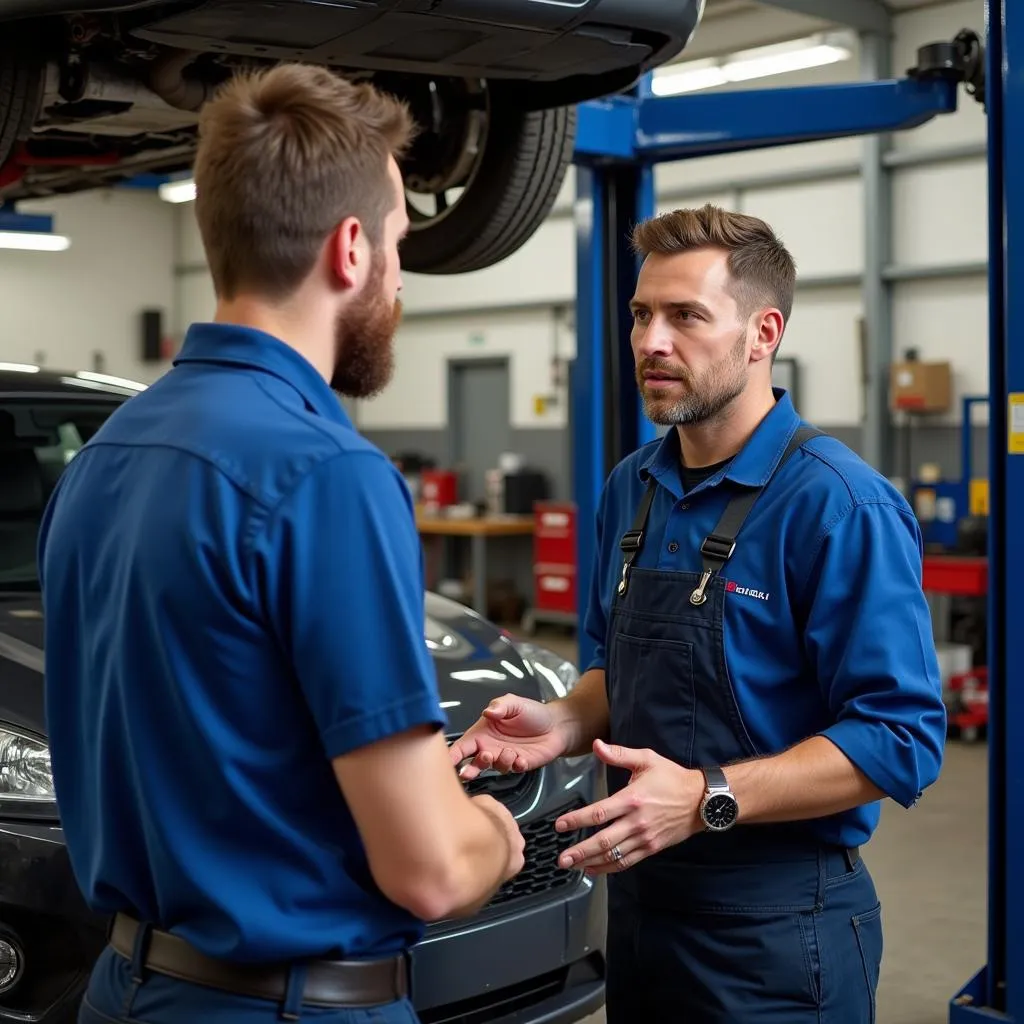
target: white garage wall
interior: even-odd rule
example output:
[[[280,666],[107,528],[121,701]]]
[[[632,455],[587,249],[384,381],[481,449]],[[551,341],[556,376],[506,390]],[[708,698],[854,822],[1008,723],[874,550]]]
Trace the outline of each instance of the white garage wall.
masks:
[[[859,323],[864,311],[857,277],[863,268],[864,227],[859,163],[864,141],[851,138],[663,165],[656,170],[659,210],[711,201],[768,218],[795,253],[803,283],[783,350],[801,361],[803,412],[826,428],[858,428],[862,413]],[[447,417],[447,360],[451,356],[507,354],[511,357],[513,426],[521,430],[561,428],[565,421],[564,401],[537,413],[533,398],[547,389],[551,371],[552,308],[570,310],[575,297],[576,254],[572,212],[575,181],[571,172],[551,217],[523,249],[495,268],[449,278],[405,274],[406,319],[398,340],[398,373],[386,393],[358,408],[359,425],[378,436],[444,430]],[[909,166],[894,166],[893,263],[899,269],[963,267],[962,274],[894,283],[894,352],[915,346],[923,359],[951,359],[959,395],[987,389],[985,260],[987,243],[986,207],[985,122],[981,106],[961,92],[959,112],[893,138],[896,153],[917,155]],[[899,76],[914,63],[919,45],[953,37],[962,27],[984,28],[983,0],[958,0],[896,17],[892,68]],[[181,323],[210,315],[212,298],[189,205],[177,210],[182,220],[179,283]],[[749,87],[819,84],[852,80],[859,74],[857,58],[850,62],[755,83]],[[745,13],[734,27],[738,47],[785,33],[785,16],[766,8],[755,27]],[[714,50],[728,49],[728,18],[714,22]],[[784,182],[795,173],[818,176],[818,181]],[[571,333],[565,326],[556,332],[571,346]],[[950,149],[964,150],[959,159],[948,159]],[[946,155],[932,164],[926,154]]]
[[[173,306],[176,213],[151,192],[123,189],[23,203],[22,211],[54,215],[54,231],[71,237],[71,247],[63,253],[43,253],[0,250],[0,305],[4,309],[0,334],[0,361],[39,362],[62,369],[94,369],[97,352],[107,372],[149,381],[163,371],[162,364],[147,364],[141,360],[140,311],[153,307],[168,312]]]

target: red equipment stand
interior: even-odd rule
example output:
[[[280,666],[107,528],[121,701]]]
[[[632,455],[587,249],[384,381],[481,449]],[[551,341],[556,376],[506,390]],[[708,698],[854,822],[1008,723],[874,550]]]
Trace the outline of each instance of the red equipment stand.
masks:
[[[949,726],[962,740],[973,741],[988,724],[988,670],[984,667],[978,667],[969,671],[952,675],[947,682],[945,696]],[[988,558],[945,555],[925,555],[923,570],[923,589],[928,593],[945,596],[984,597],[988,591]]]

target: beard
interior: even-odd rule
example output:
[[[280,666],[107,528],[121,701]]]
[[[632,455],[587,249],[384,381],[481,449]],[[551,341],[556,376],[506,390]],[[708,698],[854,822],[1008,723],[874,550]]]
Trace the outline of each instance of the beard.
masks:
[[[637,365],[636,376],[646,416],[653,423],[665,426],[680,426],[701,424],[718,418],[745,389],[748,377],[745,355],[746,332],[739,334],[729,354],[696,377],[686,368],[655,358],[645,359]],[[664,396],[645,387],[644,373],[657,372],[680,382],[683,392],[682,396]]]
[[[363,293],[339,316],[335,331],[336,358],[330,387],[347,398],[364,399],[378,395],[390,381],[394,370],[394,338],[402,316],[401,301],[388,302],[382,287],[384,263],[383,255],[375,252],[372,258],[369,279]]]

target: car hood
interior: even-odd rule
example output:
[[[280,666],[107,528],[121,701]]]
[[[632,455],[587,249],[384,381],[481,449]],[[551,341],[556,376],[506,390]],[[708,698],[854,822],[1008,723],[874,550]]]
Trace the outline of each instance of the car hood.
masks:
[[[509,692],[544,700],[546,696],[540,682],[506,633],[461,604],[429,592],[426,596],[425,641],[436,668],[440,699],[449,721],[448,736],[458,735],[468,727],[493,698]],[[39,735],[45,735],[42,677],[44,665],[43,649],[44,623],[39,594],[0,594],[0,720]]]

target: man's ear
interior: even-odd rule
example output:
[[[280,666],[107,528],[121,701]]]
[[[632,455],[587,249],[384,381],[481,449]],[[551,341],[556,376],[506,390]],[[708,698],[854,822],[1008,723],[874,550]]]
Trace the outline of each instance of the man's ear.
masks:
[[[751,352],[751,360],[755,362],[771,358],[772,354],[778,349],[785,327],[784,319],[782,313],[776,309],[768,309],[760,313],[756,323],[757,329]]]
[[[366,257],[365,236],[360,222],[357,218],[349,217],[340,223],[329,239],[329,263],[330,269],[338,285],[344,288],[352,288],[357,287]]]

